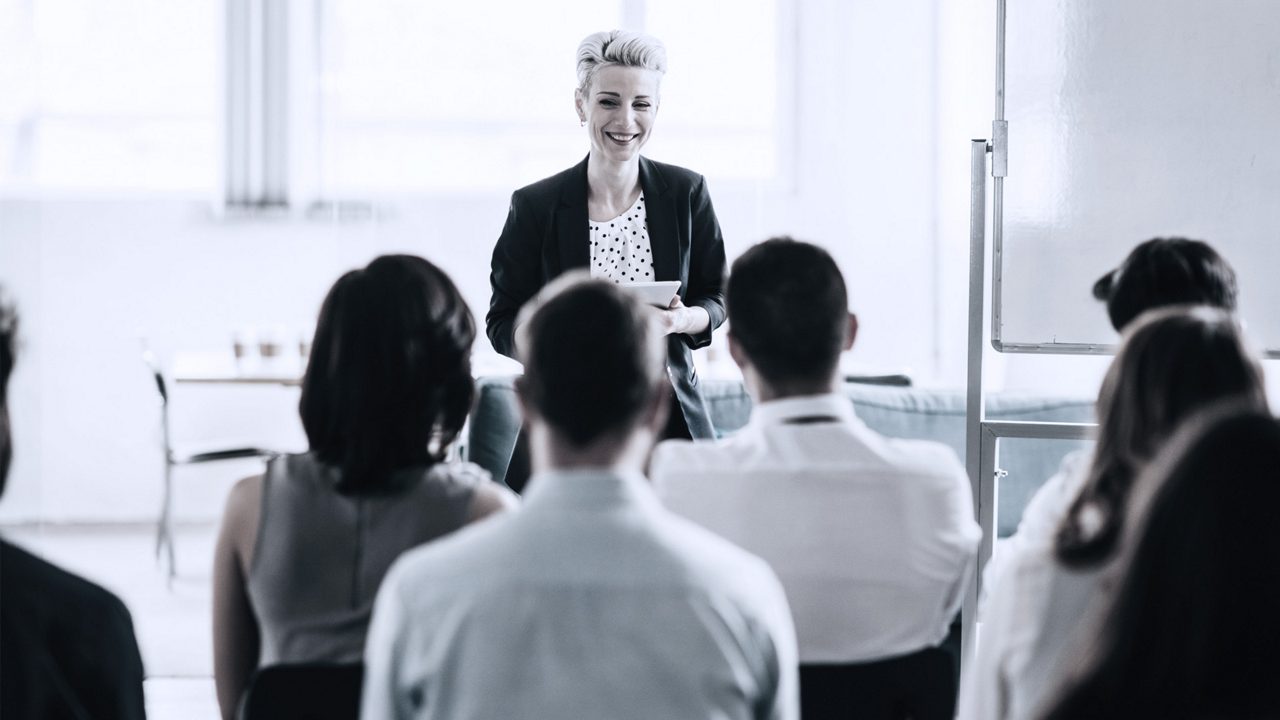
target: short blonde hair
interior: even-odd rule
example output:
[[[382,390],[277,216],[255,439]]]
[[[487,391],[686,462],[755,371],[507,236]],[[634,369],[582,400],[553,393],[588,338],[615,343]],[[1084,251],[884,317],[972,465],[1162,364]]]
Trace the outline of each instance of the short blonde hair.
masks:
[[[586,37],[578,47],[576,68],[579,91],[585,93],[599,68],[610,65],[641,68],[665,74],[667,67],[666,49],[662,42],[651,36],[642,33],[619,30],[596,32]]]

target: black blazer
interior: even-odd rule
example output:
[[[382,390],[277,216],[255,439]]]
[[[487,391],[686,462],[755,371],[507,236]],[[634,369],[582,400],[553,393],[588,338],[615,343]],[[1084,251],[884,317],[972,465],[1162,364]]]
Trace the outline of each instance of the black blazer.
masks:
[[[686,169],[640,157],[639,179],[645,197],[655,280],[680,280],[679,294],[686,305],[703,307],[711,318],[708,329],[695,335],[668,335],[668,369],[681,412],[693,438],[714,438],[708,410],[700,393],[690,350],[711,344],[712,331],[725,321],[723,285],[726,262],[722,236],[703,177]],[[548,282],[568,270],[589,267],[590,239],[587,200],[587,159],[576,166],[514,192],[505,225],[494,249],[491,266],[492,297],[486,319],[487,334],[498,353],[514,358],[513,325],[520,308]]]

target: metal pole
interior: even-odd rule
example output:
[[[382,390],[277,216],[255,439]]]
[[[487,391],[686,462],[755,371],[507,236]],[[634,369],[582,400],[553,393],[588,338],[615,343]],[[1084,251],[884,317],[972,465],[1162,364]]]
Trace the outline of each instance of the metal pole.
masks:
[[[1006,0],[997,0],[995,103],[995,118],[992,124],[991,153],[992,194],[992,264],[993,268],[991,305],[992,343],[996,350],[1003,351],[1002,327],[1003,207],[1003,182],[1008,172],[1008,123],[1005,118],[1006,13]]]
[[[1005,51],[1006,11],[1006,0],[997,0],[996,5],[996,67],[995,90],[995,120],[1000,121],[1005,120]]]
[[[975,517],[980,510],[982,422],[986,419],[983,384],[985,256],[986,194],[987,154],[990,147],[985,139],[971,140],[971,191],[970,204],[969,303],[966,422],[966,466],[972,487]],[[976,624],[978,593],[977,573],[978,563],[976,558],[972,564],[962,609],[963,624],[962,637],[963,657],[970,658]],[[994,527],[983,526],[984,536],[994,532]]]

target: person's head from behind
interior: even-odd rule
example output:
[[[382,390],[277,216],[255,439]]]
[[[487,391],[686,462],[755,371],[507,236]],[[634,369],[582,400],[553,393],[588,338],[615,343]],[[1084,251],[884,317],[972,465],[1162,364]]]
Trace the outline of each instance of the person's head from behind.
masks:
[[[17,330],[17,315],[13,307],[5,300],[4,293],[0,289],[0,495],[4,491],[12,456],[12,442],[8,406],[8,382],[16,360]]]
[[[367,267],[346,273],[333,286],[322,304],[302,391],[299,411],[311,448],[319,460],[341,469],[340,490],[356,493],[384,491],[395,469],[441,461],[449,445],[457,438],[475,397],[469,358],[476,330],[472,314],[452,281],[443,271],[420,257],[392,254],[374,259]]]
[[[1095,565],[1111,557],[1121,532],[1127,499],[1134,479],[1160,450],[1181,423],[1207,407],[1230,398],[1263,411],[1267,408],[1263,375],[1259,362],[1245,341],[1237,321],[1227,311],[1203,306],[1182,305],[1151,310],[1127,327],[1121,347],[1102,384],[1097,407],[1099,425],[1098,439],[1083,491],[1072,506],[1057,536],[1057,557],[1066,564],[1079,567]]]
[[[664,421],[667,409],[668,384],[664,370],[665,344],[653,324],[650,310],[612,282],[588,279],[585,274],[574,273],[551,283],[522,310],[518,330],[524,374],[516,383],[521,406],[530,426],[531,450],[535,471],[568,466],[609,466],[633,463],[638,469]]]
[[[1280,423],[1258,407],[1229,405],[1199,415],[1180,430],[1138,480],[1130,507],[1121,583],[1090,654],[1080,657],[1082,676],[1055,717],[1082,717],[1093,714],[1079,703],[1110,705],[1116,717],[1280,717],[1280,694],[1274,687],[1280,664],[1280,536],[1275,527],[1276,508],[1280,506]]]
[[[1145,311],[1159,307],[1178,304],[1204,304],[1234,312],[1237,302],[1237,284],[1234,269],[1212,247],[1203,241],[1181,238],[1155,238],[1137,245],[1119,266],[1096,280],[1092,291],[1095,298],[1105,302],[1112,327],[1121,332],[1134,319]]]
[[[733,263],[727,283],[726,299],[729,324],[729,349],[758,400],[782,396],[819,394],[832,391],[837,378],[840,354],[852,346],[857,330],[856,317],[849,312],[846,285],[836,262],[826,251],[814,245],[783,237],[769,239],[750,248]]]

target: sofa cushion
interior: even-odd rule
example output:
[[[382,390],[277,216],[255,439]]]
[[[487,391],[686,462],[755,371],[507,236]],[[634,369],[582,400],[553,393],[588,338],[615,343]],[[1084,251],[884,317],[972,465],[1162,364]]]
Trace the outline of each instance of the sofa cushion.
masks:
[[[966,395],[963,390],[944,390],[847,383],[843,386],[858,415],[871,429],[890,437],[925,439],[947,444],[963,461],[965,450],[965,415]],[[1064,455],[1087,444],[1083,441],[1008,439],[1000,442],[998,466],[1007,473],[998,484],[997,534],[1002,538],[1014,532],[1024,507],[1036,489],[1056,471]],[[500,479],[504,476],[520,423],[512,377],[485,377],[477,381],[478,400],[467,435],[467,457]],[[1093,422],[1093,400],[1086,398],[1006,392],[987,395],[987,415],[989,419],[1052,422]],[[717,434],[724,437],[738,430],[749,420],[752,402],[739,381],[704,380],[702,387]]]

